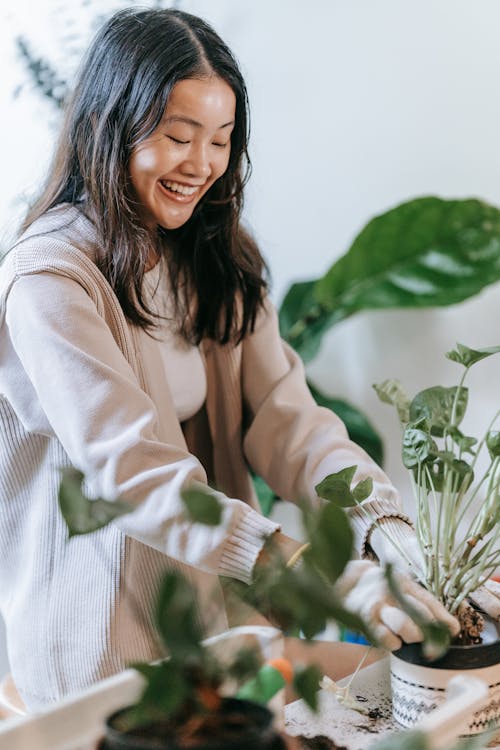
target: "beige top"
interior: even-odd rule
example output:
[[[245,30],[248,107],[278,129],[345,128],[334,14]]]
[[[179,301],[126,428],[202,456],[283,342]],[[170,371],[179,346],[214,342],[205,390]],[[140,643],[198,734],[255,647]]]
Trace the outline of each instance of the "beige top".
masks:
[[[177,331],[171,300],[167,266],[161,260],[157,265],[145,274],[144,285],[145,299],[149,307],[161,317],[158,321],[158,326],[154,333],[159,343],[159,350],[178,419],[183,422],[197,413],[205,402],[207,391],[207,383],[204,359],[199,347],[189,344]],[[141,335],[149,335],[143,331]]]
[[[283,499],[318,501],[313,487],[327,474],[357,463],[356,481],[369,474],[374,478],[374,496],[370,500],[378,515],[398,514],[396,492],[381,469],[348,438],[344,425],[331,411],[317,407],[306,386],[302,364],[296,354],[280,339],[276,312],[268,300],[252,332],[237,346],[202,342],[208,389],[204,408],[180,427],[158,342],[128,323],[110,286],[93,263],[95,240],[92,226],[75,207],[59,206],[37,221],[11,251],[0,268],[0,605],[6,624],[10,665],[20,694],[30,710],[40,708],[124,668],[130,662],[158,658],[164,653],[155,636],[152,614],[159,577],[171,567],[181,568],[201,592],[200,615],[212,633],[225,628],[226,619],[217,574],[249,581],[264,540],[279,527],[260,514],[247,468],[249,463]],[[136,509],[98,532],[69,540],[56,502],[61,466],[76,465],[87,476],[89,493],[109,498],[120,496],[134,504]],[[180,497],[181,488],[191,482],[206,483],[208,477],[218,488],[223,510],[222,525],[211,527],[190,523]],[[363,513],[354,522],[361,543],[370,524]]]

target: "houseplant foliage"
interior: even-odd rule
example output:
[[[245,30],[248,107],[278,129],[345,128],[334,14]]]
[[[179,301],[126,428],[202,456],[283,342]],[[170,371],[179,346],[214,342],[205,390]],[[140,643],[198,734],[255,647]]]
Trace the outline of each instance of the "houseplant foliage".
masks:
[[[254,731],[255,708],[249,720],[244,718],[239,700],[228,702],[223,686],[229,678],[237,686],[255,675],[261,664],[260,655],[248,650],[239,652],[231,663],[222,665],[205,645],[197,614],[196,593],[179,572],[168,572],[161,584],[155,618],[158,634],[170,658],[151,664],[132,664],[145,678],[145,689],[138,703],[113,718],[113,729],[136,736],[144,732],[150,737],[168,738],[173,744],[165,747],[205,747],[208,740],[223,748],[222,737],[235,738],[243,725],[246,736]],[[243,599],[267,615],[287,633],[301,631],[308,640],[324,629],[329,621],[336,621],[371,638],[369,630],[357,615],[346,610],[334,590],[334,585],[352,556],[353,536],[347,518],[341,508],[329,502],[318,511],[304,511],[304,523],[310,546],[300,566],[289,568],[270,539],[267,544],[269,561],[251,585],[232,583]],[[128,503],[87,498],[83,490],[83,475],[78,470],[64,470],[58,500],[71,536],[92,533],[133,508]],[[216,494],[208,488],[199,489],[187,488],[182,494],[186,515],[192,522],[217,525],[222,515]],[[293,682],[295,690],[312,708],[316,708],[316,696],[321,675],[319,668],[313,665],[294,670]],[[362,499],[370,490],[370,482],[361,484],[354,490]],[[228,724],[227,708],[232,717]]]
[[[410,399],[398,381],[388,380],[374,387],[382,401],[395,407],[402,429],[402,460],[410,475],[415,499],[417,550],[410,553],[392,538],[388,537],[401,557],[407,561],[423,585],[439,599],[450,612],[458,617],[462,629],[451,645],[439,642],[440,636],[425,644],[406,644],[391,656],[391,680],[394,718],[405,727],[417,726],[422,717],[442,703],[446,686],[454,674],[465,672],[483,680],[490,688],[482,708],[474,712],[466,731],[471,735],[485,731],[491,722],[499,721],[499,661],[500,655],[499,624],[481,613],[468,602],[478,598],[478,588],[487,582],[500,563],[500,432],[495,427],[500,410],[488,415],[489,422],[479,438],[469,435],[463,426],[469,399],[469,390],[465,384],[469,369],[484,359],[500,352],[500,346],[475,350],[458,343],[446,356],[464,369],[456,385],[427,387]],[[356,466],[325,478],[316,488],[318,494],[344,506],[360,505],[359,499],[349,489]],[[389,570],[389,583],[396,600],[418,624],[418,612],[401,597]],[[343,483],[343,494],[336,490]]]
[[[478,622],[470,622],[470,613],[464,605],[471,593],[488,580],[500,563],[500,433],[494,426],[500,411],[495,412],[480,439],[465,434],[461,429],[469,401],[469,390],[464,384],[470,368],[480,361],[500,351],[500,347],[474,350],[459,344],[445,356],[464,368],[457,386],[447,387],[439,385],[423,390],[410,400],[397,380],[389,380],[375,387],[380,399],[395,406],[402,428],[402,460],[411,477],[417,514],[416,530],[423,563],[421,574],[422,583],[439,598],[450,612],[464,618],[461,639],[464,644],[476,641]],[[487,460],[484,468],[479,464],[484,453]]]

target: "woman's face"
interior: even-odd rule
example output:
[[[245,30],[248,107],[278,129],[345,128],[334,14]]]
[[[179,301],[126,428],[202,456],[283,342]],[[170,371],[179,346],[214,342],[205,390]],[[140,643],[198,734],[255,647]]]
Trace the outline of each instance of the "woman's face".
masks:
[[[152,229],[159,225],[167,229],[176,229],[188,221],[201,198],[227,169],[230,155],[230,137],[234,126],[236,103],[235,94],[229,85],[219,77],[213,76],[206,79],[188,79],[178,82],[171,92],[162,121],[152,134],[132,151],[129,167],[130,176],[139,215],[144,223]]]

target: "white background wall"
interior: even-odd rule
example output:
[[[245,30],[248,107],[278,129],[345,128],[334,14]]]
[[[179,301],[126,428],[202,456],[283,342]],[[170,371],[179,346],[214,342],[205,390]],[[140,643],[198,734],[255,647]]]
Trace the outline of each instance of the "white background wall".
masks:
[[[420,195],[435,194],[445,197],[478,197],[500,205],[500,47],[498,43],[500,4],[497,0],[258,0],[186,0],[179,7],[209,19],[237,54],[246,77],[251,101],[253,175],[247,195],[246,216],[268,259],[274,279],[273,299],[280,302],[290,282],[320,276],[344,251],[368,219],[400,202]],[[497,312],[500,286],[494,286],[465,304],[442,310],[374,312],[360,314],[336,327],[327,337],[319,357],[309,367],[310,376],[325,390],[361,406],[386,438],[387,470],[411,506],[406,476],[400,466],[398,429],[392,411],[378,403],[370,385],[389,377],[399,377],[410,391],[436,383],[453,384],[458,369],[441,356],[458,341],[477,347],[500,343]],[[12,92],[28,78],[14,51],[13,38],[21,33],[32,42],[33,50],[50,57],[62,77],[70,76],[96,13],[121,6],[120,2],[58,2],[54,0],[18,0],[13,9],[0,11],[0,166],[0,242],[6,246],[24,209],[25,199],[38,185],[51,152],[57,118],[52,108],[25,84],[16,100]],[[478,391],[468,429],[484,424],[498,397],[500,360],[491,359],[479,365],[469,382]],[[75,54],[61,39],[68,30],[74,35]],[[0,675],[7,665],[0,647]]]

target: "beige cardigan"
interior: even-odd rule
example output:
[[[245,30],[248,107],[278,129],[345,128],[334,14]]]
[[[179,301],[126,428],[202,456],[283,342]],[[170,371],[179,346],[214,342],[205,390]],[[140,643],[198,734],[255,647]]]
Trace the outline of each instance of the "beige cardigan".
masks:
[[[180,566],[201,592],[200,615],[211,633],[227,626],[217,574],[248,581],[265,537],[279,527],[259,513],[248,470],[248,462],[282,498],[317,500],[313,487],[328,473],[357,463],[356,480],[370,473],[376,481],[371,506],[377,515],[399,515],[396,492],[382,471],[348,437],[342,422],[329,411],[316,406],[308,391],[300,358],[279,338],[277,315],[268,301],[253,332],[238,347],[203,341],[207,375],[207,407],[180,428],[155,340],[127,322],[113,291],[92,260],[94,237],[91,225],[75,207],[61,206],[39,219],[9,253],[0,270],[0,416],[2,421],[0,468],[0,602],[7,629],[9,656],[16,685],[29,708],[36,709],[124,668],[131,661],[157,658],[164,653],[155,636],[150,615],[159,578],[166,569]],[[68,540],[56,501],[61,467],[73,464],[89,478],[89,493],[110,498],[120,495],[135,504],[136,510],[97,533]],[[207,482],[207,477],[217,486],[224,509],[222,526],[212,528],[189,523],[180,498],[180,487],[191,481]],[[370,525],[361,513],[355,520],[359,544],[363,542]]]

